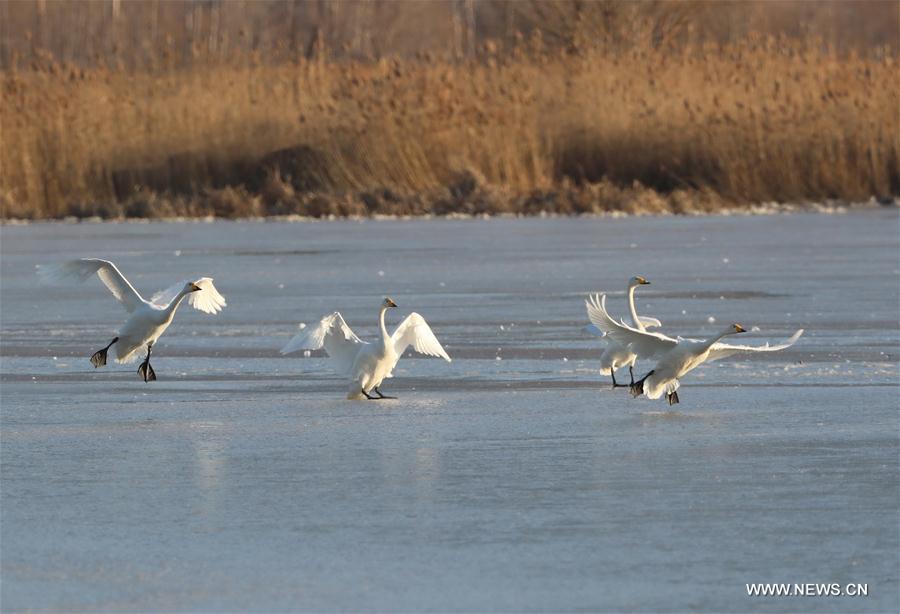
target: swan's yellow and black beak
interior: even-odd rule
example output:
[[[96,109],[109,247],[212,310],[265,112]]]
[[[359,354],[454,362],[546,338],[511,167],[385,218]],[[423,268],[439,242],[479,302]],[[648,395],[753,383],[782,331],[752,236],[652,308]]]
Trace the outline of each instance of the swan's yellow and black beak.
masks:
[[[733,327],[736,333],[742,333],[747,332],[745,328],[743,328],[740,324],[734,323]]]
[[[637,280],[640,285],[650,285],[650,282],[643,277],[641,276],[637,276]]]
[[[201,291],[202,289],[201,287],[194,283],[190,283],[190,288],[191,292]]]
[[[395,308],[397,307],[397,305],[393,300],[388,297],[385,300],[385,302],[388,307]]]

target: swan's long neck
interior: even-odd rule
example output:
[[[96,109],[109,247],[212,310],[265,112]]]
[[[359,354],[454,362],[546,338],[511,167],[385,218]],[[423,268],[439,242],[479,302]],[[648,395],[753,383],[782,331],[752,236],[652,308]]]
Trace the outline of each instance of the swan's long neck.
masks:
[[[181,302],[190,292],[185,289],[183,289],[169,304],[164,311],[168,319],[171,319]]]
[[[383,340],[386,344],[390,341],[390,336],[387,331],[385,323],[385,316],[387,309],[386,307],[381,307],[379,315],[380,323],[380,327],[382,335]]]
[[[628,285],[628,301],[632,320],[635,327],[641,331],[645,331],[645,328],[637,314],[635,304],[634,297],[636,286],[632,285]]]
[[[705,351],[711,348],[711,346],[727,335],[734,334],[735,331],[730,330],[726,330],[709,339],[703,343],[701,347],[702,351]]]

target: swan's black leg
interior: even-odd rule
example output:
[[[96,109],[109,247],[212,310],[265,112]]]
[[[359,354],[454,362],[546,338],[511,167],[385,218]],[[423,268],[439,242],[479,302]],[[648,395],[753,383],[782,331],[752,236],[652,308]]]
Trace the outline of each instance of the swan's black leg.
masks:
[[[651,375],[655,372],[653,369],[642,378],[630,386],[631,393],[635,398],[642,395],[644,391],[643,388],[644,381]]]
[[[614,389],[620,387],[627,387],[626,385],[622,384],[618,384],[616,381],[614,373],[615,373],[613,369],[611,369],[612,384],[612,388]]]
[[[378,398],[379,397],[374,397],[368,394],[365,390],[361,388],[361,391],[362,393],[367,399],[372,400],[377,400]]]
[[[631,382],[630,381],[630,386],[633,386],[635,382],[634,383],[633,367],[631,366],[629,366],[629,371]]]
[[[96,352],[91,356],[90,360],[94,367],[97,368],[107,365],[107,354],[110,347],[118,341],[118,337],[115,337],[106,347]]]
[[[667,395],[667,399],[669,406],[680,403],[677,391],[673,391],[673,392]]]
[[[138,374],[142,376],[145,382],[154,381],[157,379],[155,372],[150,364],[150,359],[152,347],[152,343],[147,345],[148,353],[146,359],[141,364],[138,369]]]
[[[396,399],[397,397],[383,395],[383,394],[378,387],[374,387],[374,391],[379,395],[378,399]]]

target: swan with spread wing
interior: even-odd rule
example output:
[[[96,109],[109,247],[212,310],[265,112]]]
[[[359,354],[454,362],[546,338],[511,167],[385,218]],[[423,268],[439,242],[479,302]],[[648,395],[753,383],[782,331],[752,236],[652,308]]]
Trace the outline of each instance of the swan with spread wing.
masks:
[[[679,338],[675,339],[659,333],[638,330],[611,318],[605,308],[605,295],[601,297],[594,295],[586,302],[588,313],[593,324],[617,341],[625,345],[640,358],[656,358],[657,362],[653,369],[630,387],[634,397],[644,394],[649,398],[656,399],[665,394],[670,406],[679,402],[677,391],[682,377],[705,362],[711,362],[740,352],[769,352],[782,350],[792,346],[804,332],[801,328],[784,343],[776,345],[753,346],[728,344],[720,341],[725,336],[747,332],[740,324],[734,324],[706,340]]]
[[[606,348],[600,358],[600,374],[605,375],[610,375],[612,379],[612,388],[625,387],[627,385],[617,383],[615,377],[615,371],[622,367],[628,366],[632,386],[634,384],[633,367],[637,357],[626,345],[612,338],[593,324],[589,324],[583,329],[588,333],[605,338]],[[643,276],[635,276],[629,280],[626,290],[632,321],[636,329],[643,331],[648,327],[661,327],[660,321],[654,318],[639,316],[636,310],[634,298],[635,290],[638,286],[651,284]]]
[[[137,358],[141,349],[146,348],[148,354],[137,370],[145,382],[156,380],[156,374],[150,364],[151,351],[154,344],[170,325],[177,309],[184,298],[188,296],[188,303],[197,310],[210,314],[216,314],[226,305],[226,301],[213,284],[213,279],[208,277],[179,282],[165,290],[157,293],[148,301],[143,298],[112,262],[93,258],[84,258],[51,265],[39,266],[37,272],[43,283],[57,283],[69,280],[81,282],[96,274],[130,315],[113,340],[104,348],[94,353],[90,359],[95,368],[106,366],[108,350],[115,344],[117,362],[122,363],[131,362]]]
[[[280,350],[283,355],[300,350],[313,350],[324,348],[339,372],[348,376],[350,380],[347,399],[371,399],[394,398],[383,395],[379,388],[384,379],[390,377],[396,364],[407,348],[412,346],[414,350],[422,354],[443,358],[448,362],[452,361],[422,316],[412,312],[397,328],[392,335],[388,334],[385,323],[385,315],[388,309],[398,307],[391,298],[385,298],[380,307],[379,316],[380,334],[377,340],[371,343],[365,342],[355,335],[338,311],[322,318],[317,325],[299,333]]]

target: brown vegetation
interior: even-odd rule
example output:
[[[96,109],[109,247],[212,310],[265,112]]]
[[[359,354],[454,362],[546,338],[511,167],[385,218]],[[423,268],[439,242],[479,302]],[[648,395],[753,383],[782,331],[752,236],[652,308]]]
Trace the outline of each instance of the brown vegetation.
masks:
[[[748,35],[730,43],[697,43],[660,35],[659,20],[618,25],[617,36],[597,36],[596,28],[573,30],[562,45],[536,29],[506,50],[487,40],[470,59],[423,54],[402,58],[329,58],[327,54],[301,55],[272,64],[243,55],[237,60],[136,69],[58,62],[51,54],[36,54],[27,67],[10,65],[0,73],[0,202],[2,217],[218,215],[224,217],[279,214],[328,215],[491,213],[714,210],[724,204],[829,199],[857,200],[900,194],[900,85],[894,53],[887,49],[842,53],[816,39]]]

